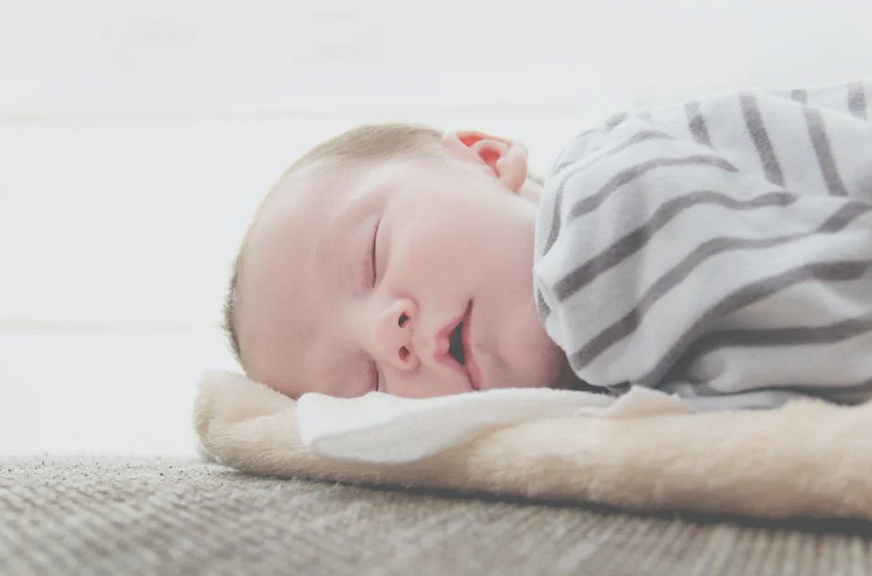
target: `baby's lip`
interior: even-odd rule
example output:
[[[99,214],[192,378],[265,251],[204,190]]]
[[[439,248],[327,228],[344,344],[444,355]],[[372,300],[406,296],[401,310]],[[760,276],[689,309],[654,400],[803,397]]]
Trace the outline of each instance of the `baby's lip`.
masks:
[[[468,321],[468,316],[471,306],[471,301],[463,312],[439,330],[434,339],[435,344],[434,357],[436,361],[447,366],[457,373],[466,377],[469,380],[471,387],[476,388],[470,373],[467,368],[468,364],[468,360],[464,360],[467,366],[462,365],[450,355],[449,351],[450,347],[450,337],[453,332],[461,322]],[[464,327],[463,342],[465,359],[470,358],[467,354],[470,350],[468,344],[468,329],[466,325]]]
[[[448,355],[450,344],[450,335],[460,323],[463,319],[465,312],[451,321],[442,328],[438,330],[434,338],[435,345],[434,356],[439,357]]]
[[[464,367],[466,371],[473,389],[480,390],[482,385],[482,378],[481,371],[475,359],[474,352],[471,345],[471,323],[472,301],[470,301],[463,319],[462,337],[462,341],[464,352]]]

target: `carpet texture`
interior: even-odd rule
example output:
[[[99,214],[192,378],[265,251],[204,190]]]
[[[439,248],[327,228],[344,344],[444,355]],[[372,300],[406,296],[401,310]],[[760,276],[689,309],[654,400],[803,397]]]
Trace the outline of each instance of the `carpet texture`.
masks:
[[[195,460],[107,457],[55,458],[0,458],[0,571],[1,575],[58,574],[229,574],[369,575],[478,574],[523,575],[548,574],[710,576],[872,575],[872,524],[858,521],[743,522],[700,516],[681,517],[632,515],[604,508],[370,488],[329,483],[248,476],[220,466]]]

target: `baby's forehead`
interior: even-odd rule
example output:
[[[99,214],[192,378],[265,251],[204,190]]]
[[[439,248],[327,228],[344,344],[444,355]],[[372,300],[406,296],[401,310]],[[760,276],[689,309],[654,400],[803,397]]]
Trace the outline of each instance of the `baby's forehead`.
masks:
[[[327,217],[341,199],[347,189],[336,172],[320,166],[306,167],[297,172],[283,176],[259,206],[246,237],[244,251],[256,250],[263,241],[272,242],[277,241],[276,236],[298,229],[304,234],[319,228],[325,224],[320,221]]]
[[[338,167],[335,162],[318,162],[301,167],[281,178],[261,204],[249,229],[240,256],[239,279],[241,300],[247,299],[246,291],[255,294],[263,292],[263,284],[276,280],[275,275],[282,269],[288,269],[287,263],[299,264],[313,253],[317,240],[331,228],[334,217],[341,209],[345,200],[355,189],[355,179],[361,177],[360,170]]]
[[[419,173],[416,166],[409,170],[406,164],[419,162],[422,158],[402,158],[399,157],[359,162],[319,161],[302,167],[284,176],[261,205],[247,237],[245,252],[265,252],[275,255],[274,245],[291,246],[310,244],[313,238],[337,227],[341,229],[346,223],[339,217],[360,198],[368,198],[373,191],[389,192],[403,187],[410,174]]]
[[[294,169],[282,176],[264,200],[259,209],[259,214],[280,208],[290,203],[297,205],[301,208],[309,201],[319,200],[326,201],[343,189],[342,182],[346,177],[346,171],[334,162],[319,161]]]
[[[336,176],[315,169],[286,180],[273,190],[270,198],[263,204],[249,236],[240,267],[237,312],[239,342],[243,358],[253,377],[273,381],[286,377],[291,369],[298,371],[310,356],[307,352],[319,330],[321,309],[330,290],[324,281],[324,266],[316,266],[319,257],[318,252],[337,207],[347,191],[336,186],[342,181]],[[335,260],[335,258],[322,258],[321,262]]]

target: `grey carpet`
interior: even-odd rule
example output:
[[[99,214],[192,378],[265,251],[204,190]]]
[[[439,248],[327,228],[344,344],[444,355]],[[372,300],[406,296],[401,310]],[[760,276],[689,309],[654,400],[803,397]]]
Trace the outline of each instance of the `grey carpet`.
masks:
[[[161,575],[192,574],[396,575],[459,574],[539,575],[543,574],[711,576],[720,575],[872,575],[872,525],[856,522],[742,523],[725,519],[633,515],[612,510],[412,492],[246,476],[214,464],[190,460],[108,457],[66,458],[0,458],[0,575],[52,574]]]

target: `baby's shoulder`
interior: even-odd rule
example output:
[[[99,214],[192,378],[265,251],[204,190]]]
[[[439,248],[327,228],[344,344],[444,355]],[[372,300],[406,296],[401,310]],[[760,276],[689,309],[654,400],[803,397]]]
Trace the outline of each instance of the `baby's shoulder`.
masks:
[[[552,178],[558,177],[572,166],[578,167],[595,163],[602,158],[619,155],[639,145],[651,141],[673,139],[680,137],[666,126],[655,122],[647,112],[620,112],[613,115],[593,127],[585,129],[578,133],[561,152],[556,159],[548,176]]]

